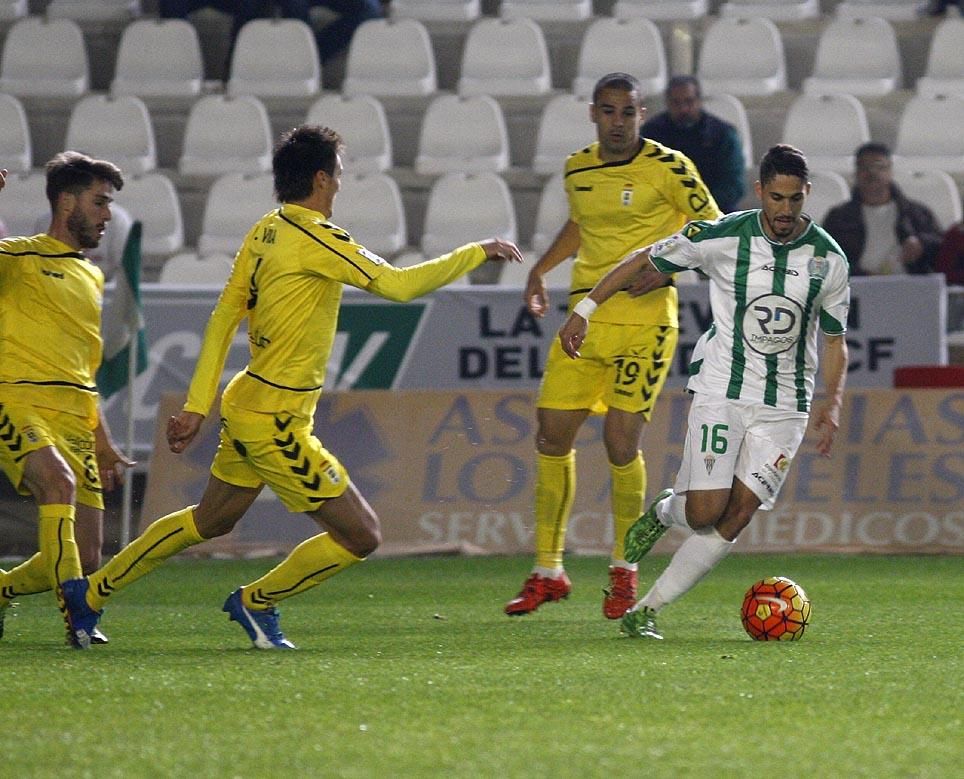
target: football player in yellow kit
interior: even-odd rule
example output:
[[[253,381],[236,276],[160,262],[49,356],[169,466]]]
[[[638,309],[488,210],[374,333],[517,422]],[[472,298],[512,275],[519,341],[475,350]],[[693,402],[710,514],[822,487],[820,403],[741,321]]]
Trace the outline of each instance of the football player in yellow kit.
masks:
[[[111,489],[130,465],[114,444],[102,415],[94,377],[101,360],[100,314],[104,283],[103,273],[82,254],[83,250],[97,247],[109,219],[113,192],[124,186],[120,170],[112,163],[70,151],[55,156],[46,165],[46,193],[53,212],[48,233],[0,240],[0,466],[20,493],[32,495],[38,506],[39,552],[9,572],[0,571],[0,636],[4,614],[13,597],[54,589],[66,622],[68,642],[78,649],[107,641],[96,629],[97,616],[84,598],[87,586],[75,537],[75,522],[99,545],[103,513],[103,487]]]
[[[274,189],[281,205],[261,218],[248,233],[236,257],[231,274],[207,326],[199,358],[183,410],[168,421],[167,436],[171,451],[181,453],[196,435],[215,398],[227,353],[241,319],[248,318],[250,361],[230,382],[222,394],[220,443],[201,502],[157,520],[106,565],[90,576],[89,605],[98,612],[112,593],[136,580],[182,549],[231,531],[267,483],[290,511],[307,513],[324,531],[300,543],[281,563],[257,580],[236,589],[222,607],[260,649],[293,648],[280,629],[276,603],[315,586],[368,556],[380,543],[380,521],[336,457],[312,434],[313,415],[321,392],[335,333],[342,288],[346,283],[392,301],[409,301],[464,275],[487,260],[522,261],[519,249],[511,242],[494,238],[464,245],[441,257],[398,269],[354,241],[348,232],[330,220],[342,173],[341,138],[331,129],[306,124],[284,134],[273,155]]]
[[[566,526],[576,489],[574,438],[590,413],[605,414],[603,436],[610,467],[614,539],[603,611],[606,618],[617,619],[636,602],[637,566],[625,560],[623,545],[624,534],[642,512],[647,476],[640,448],[641,435],[671,366],[678,333],[677,289],[671,284],[637,298],[626,292],[615,295],[593,315],[592,343],[583,345],[583,360],[571,361],[554,342],[548,356],[537,403],[535,515],[535,562],[519,594],[504,607],[509,616],[531,613],[543,603],[567,597],[572,587],[563,565]],[[596,127],[597,141],[569,155],[565,163],[564,181],[571,216],[548,249],[531,270],[523,297],[534,316],[543,316],[549,307],[544,275],[574,255],[569,309],[627,254],[679,230],[688,220],[717,218],[721,212],[690,160],[683,154],[639,135],[645,112],[638,80],[626,73],[610,73],[596,83],[588,117]]]

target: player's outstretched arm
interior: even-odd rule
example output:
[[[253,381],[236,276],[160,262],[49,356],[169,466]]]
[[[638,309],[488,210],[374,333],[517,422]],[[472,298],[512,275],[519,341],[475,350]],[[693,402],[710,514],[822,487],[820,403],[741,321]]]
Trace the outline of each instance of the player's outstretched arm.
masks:
[[[618,291],[625,289],[634,283],[638,284],[639,276],[652,274],[659,277],[664,276],[651,266],[648,247],[631,253],[599,280],[586,297],[577,303],[572,312],[559,330],[559,337],[562,348],[568,356],[576,359],[579,355],[579,349],[588,330],[589,318],[597,306],[603,303]],[[665,281],[661,280],[658,285],[654,283],[653,289]]]
[[[169,418],[167,426],[167,438],[170,450],[175,453],[182,453],[197,434],[204,419],[204,415],[194,412],[183,410],[176,415]]]
[[[513,242],[498,238],[490,238],[460,247],[440,257],[403,268],[388,266],[365,289],[383,298],[398,302],[406,302],[439,288],[464,275],[486,261],[523,262],[522,253]]]
[[[823,373],[826,395],[815,411],[815,428],[819,435],[817,450],[821,456],[829,458],[836,433],[839,427],[848,360],[848,352],[845,335],[825,336],[825,345],[822,357]]]

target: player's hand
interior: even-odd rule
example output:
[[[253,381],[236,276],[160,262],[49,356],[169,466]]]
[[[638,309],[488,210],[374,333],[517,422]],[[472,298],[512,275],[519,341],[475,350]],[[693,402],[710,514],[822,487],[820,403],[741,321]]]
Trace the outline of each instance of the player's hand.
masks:
[[[570,357],[576,360],[580,355],[579,348],[583,342],[587,333],[589,324],[587,320],[578,314],[571,313],[560,329],[558,334],[563,351]]]
[[[195,437],[200,429],[204,416],[195,412],[181,411],[176,415],[169,418],[167,425],[167,438],[170,450],[174,453],[182,453]]]
[[[545,284],[544,277],[533,268],[528,276],[525,288],[523,292],[523,300],[529,311],[532,315],[538,318],[544,317],[548,310],[549,304],[549,297],[547,288]]]
[[[636,297],[641,296],[666,285],[672,279],[671,275],[660,272],[647,262],[646,265],[640,272],[636,274],[628,285],[623,289],[632,297]]]
[[[102,486],[105,491],[111,491],[123,483],[126,470],[136,465],[136,461],[130,460],[119,450],[112,443],[96,452],[97,460]]]
[[[492,238],[479,242],[485,252],[488,260],[515,262],[522,263],[524,260],[522,253],[516,245],[510,241],[496,238]]]
[[[836,434],[839,428],[840,410],[839,405],[824,402],[817,408],[815,416],[815,429],[818,433],[817,450],[822,457],[829,457]]]

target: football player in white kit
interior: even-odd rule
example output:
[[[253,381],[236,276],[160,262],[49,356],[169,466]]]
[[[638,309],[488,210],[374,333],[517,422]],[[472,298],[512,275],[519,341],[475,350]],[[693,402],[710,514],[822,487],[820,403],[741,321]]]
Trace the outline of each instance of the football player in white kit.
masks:
[[[846,327],[850,296],[848,261],[837,243],[802,210],[810,188],[806,159],[797,148],[777,144],[764,155],[755,189],[761,208],[733,213],[712,222],[690,222],[677,234],[631,254],[604,277],[575,308],[559,332],[562,348],[575,359],[596,307],[633,280],[648,279],[652,285],[664,284],[669,274],[693,268],[708,276],[713,323],[694,349],[687,390],[693,393],[682,461],[674,489],[663,490],[626,535],[626,560],[639,561],[673,524],[690,533],[651,588],[621,619],[621,632],[633,637],[662,638],[655,624],[655,613],[687,592],[724,557],[758,508],[771,509],[807,428],[818,363],[818,329],[823,332],[823,380],[826,398],[814,409],[819,453],[828,457],[839,423],[847,365]]]

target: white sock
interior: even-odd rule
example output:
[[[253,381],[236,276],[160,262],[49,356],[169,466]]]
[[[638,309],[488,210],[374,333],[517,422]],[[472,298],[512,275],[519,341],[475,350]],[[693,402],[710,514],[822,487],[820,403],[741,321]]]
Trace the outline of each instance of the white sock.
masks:
[[[532,570],[532,572],[544,578],[556,579],[561,577],[564,571],[563,567],[555,568],[549,568],[536,566]]]
[[[657,611],[680,597],[692,588],[730,552],[733,542],[726,540],[713,528],[695,532],[685,540],[673,556],[669,564],[650,589],[634,608],[647,607]]]
[[[666,527],[671,527],[674,525],[686,530],[691,530],[686,520],[685,507],[686,501],[686,497],[685,493],[681,495],[673,492],[669,497],[657,504],[656,509],[656,515],[658,520]]]
[[[626,569],[632,571],[638,571],[638,564],[634,563],[630,563],[624,560],[615,558],[611,560],[610,567],[613,568],[617,567]]]

